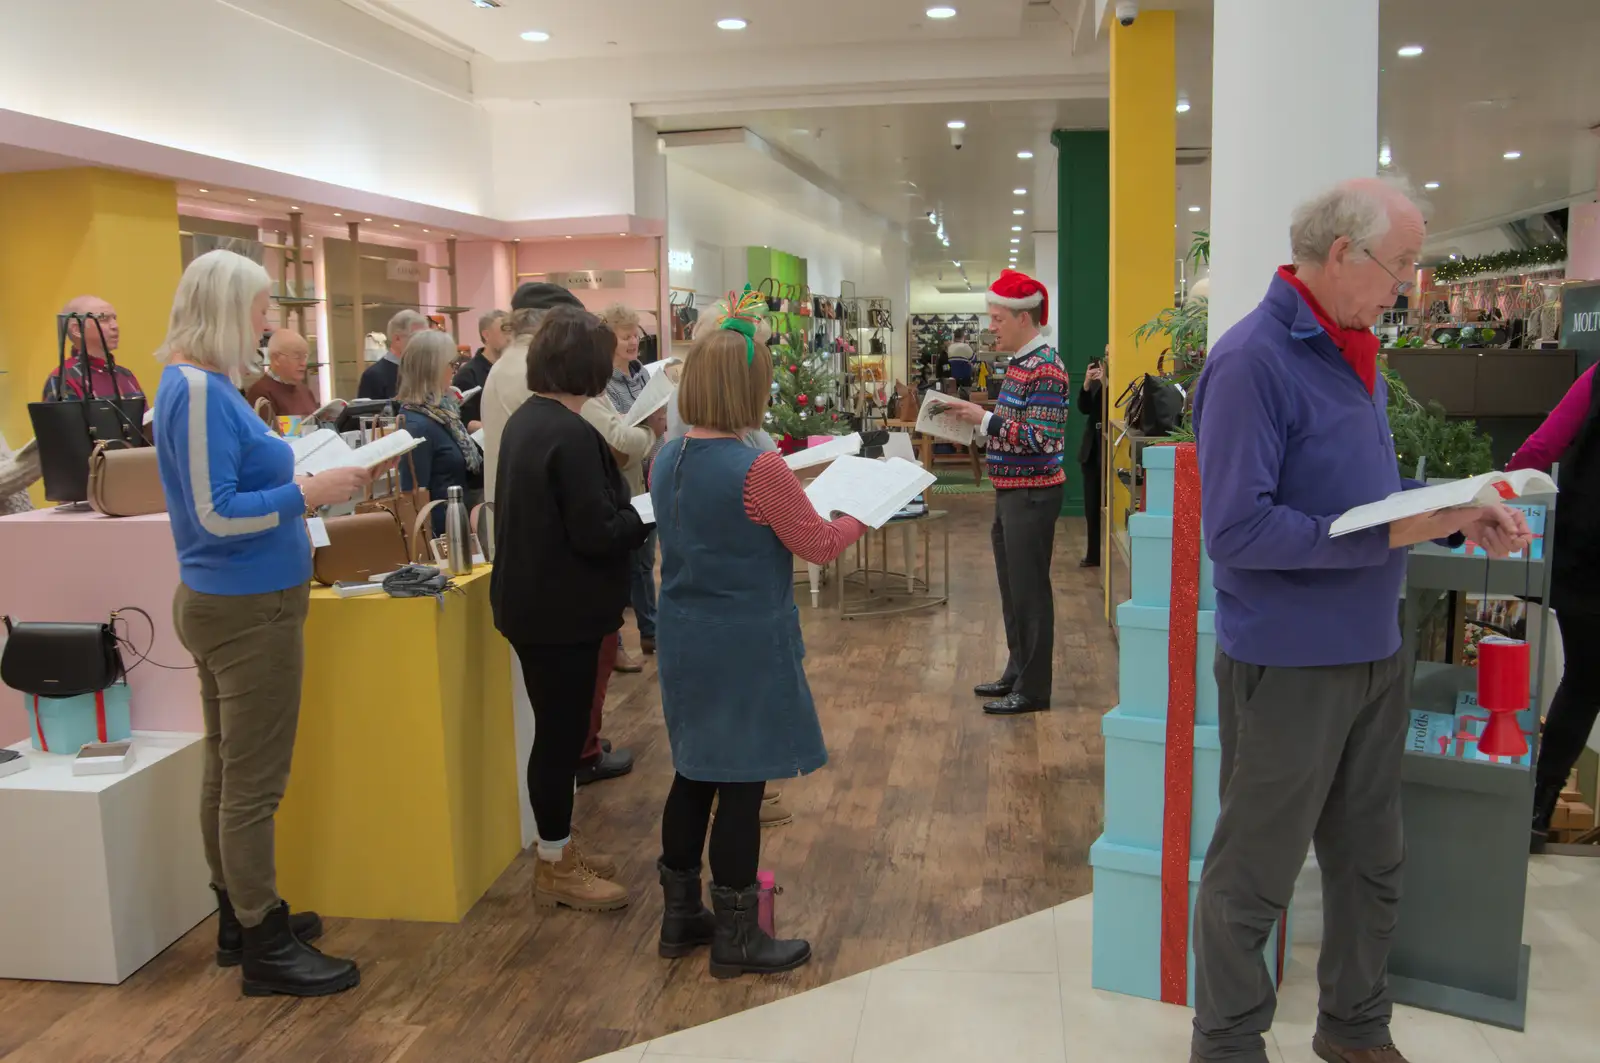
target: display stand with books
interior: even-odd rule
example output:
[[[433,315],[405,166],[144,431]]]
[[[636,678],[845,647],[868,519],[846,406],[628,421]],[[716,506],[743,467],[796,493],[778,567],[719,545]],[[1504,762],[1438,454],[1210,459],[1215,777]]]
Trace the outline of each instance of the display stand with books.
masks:
[[[1402,626],[1411,718],[1402,765],[1406,855],[1403,894],[1389,965],[1391,995],[1400,1003],[1520,1031],[1524,1026],[1531,950],[1522,939],[1539,711],[1547,699],[1544,681],[1545,632],[1550,631],[1548,541],[1536,539],[1530,557],[1494,560],[1471,548],[1456,552],[1431,543],[1413,547],[1408,562]],[[1476,709],[1477,672],[1454,618],[1470,595],[1526,603],[1527,614],[1514,623],[1534,641],[1529,707],[1517,718],[1530,749],[1516,757],[1486,755],[1475,748],[1487,715]],[[1450,611],[1442,661],[1431,661],[1424,629],[1444,604]],[[1540,512],[1530,513],[1530,525],[1554,526],[1554,495],[1538,497]]]

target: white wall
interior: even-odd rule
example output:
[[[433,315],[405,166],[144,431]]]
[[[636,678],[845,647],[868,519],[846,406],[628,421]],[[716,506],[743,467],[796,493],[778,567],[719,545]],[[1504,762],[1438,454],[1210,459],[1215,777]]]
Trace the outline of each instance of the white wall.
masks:
[[[983,315],[987,312],[986,293],[984,288],[975,284],[976,291],[969,293],[943,294],[930,285],[922,284],[914,287],[911,296],[910,309],[912,313],[958,313]]]
[[[716,296],[752,280],[744,275],[744,247],[766,245],[807,259],[809,281],[815,293],[838,294],[842,281],[854,281],[861,295],[885,295],[896,300],[897,313],[905,306],[907,279],[904,239],[890,235],[884,227],[850,233],[826,228],[671,161],[669,151],[667,170],[669,252],[691,252],[695,258],[694,273],[672,272],[672,284],[697,287],[702,295]],[[707,261],[717,249],[723,252],[723,268],[715,291],[701,289],[716,273]]]
[[[635,209],[635,127],[629,105],[608,100],[541,105],[529,102],[495,102],[487,104],[492,134],[493,205],[490,213],[501,218],[518,220],[632,214]]]
[[[337,48],[267,19],[304,15],[305,0],[161,0],[157,2],[74,0],[28,3],[7,1],[0,28],[0,107],[151,142],[464,212],[490,214],[490,180],[482,161],[489,156],[485,112],[449,84],[468,77],[466,64],[430,57],[387,35],[401,33],[368,18],[361,26],[366,43]],[[375,42],[391,57],[382,64],[362,54]],[[240,8],[254,5],[262,17]]]

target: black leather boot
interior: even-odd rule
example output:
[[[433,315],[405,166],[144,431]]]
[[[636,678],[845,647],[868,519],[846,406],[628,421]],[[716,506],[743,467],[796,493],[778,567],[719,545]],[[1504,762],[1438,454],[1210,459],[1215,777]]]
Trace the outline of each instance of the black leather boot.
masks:
[[[1548,841],[1551,820],[1564,785],[1557,783],[1541,782],[1536,785],[1531,826],[1530,853],[1537,854],[1543,851]]]
[[[746,973],[775,973],[789,971],[804,965],[811,957],[811,945],[805,940],[775,940],[758,926],[758,886],[734,890],[712,884],[711,891],[715,922],[715,935],[711,948],[709,970],[718,979],[734,978]]]
[[[218,904],[218,927],[216,960],[217,966],[226,968],[240,965],[243,957],[243,929],[237,918],[227,892],[212,885]],[[309,944],[321,936],[323,932],[322,922],[316,912],[294,912],[289,916],[290,929],[301,942]]]
[[[267,996],[278,994],[300,997],[326,996],[351,989],[360,983],[359,969],[353,960],[328,957],[296,938],[290,928],[290,913],[287,905],[280,903],[259,926],[243,928],[244,950],[242,967],[244,996]]]
[[[714,917],[702,902],[701,872],[698,866],[693,872],[672,870],[658,860],[658,869],[664,897],[664,908],[658,952],[662,958],[680,958],[700,947],[711,944],[714,938]]]

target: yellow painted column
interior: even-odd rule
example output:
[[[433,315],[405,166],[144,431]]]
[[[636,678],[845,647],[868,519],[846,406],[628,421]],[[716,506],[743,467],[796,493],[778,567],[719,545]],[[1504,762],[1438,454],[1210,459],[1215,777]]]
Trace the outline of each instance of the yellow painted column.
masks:
[[[1173,11],[1145,10],[1132,26],[1110,25],[1110,174],[1109,383],[1112,397],[1120,396],[1131,381],[1155,369],[1164,345],[1157,339],[1140,345],[1133,340],[1134,330],[1173,303],[1175,282],[1176,114],[1175,28]],[[1124,529],[1128,495],[1118,483],[1113,498],[1113,528]],[[1129,460],[1126,443],[1113,458],[1118,468],[1125,468]]]
[[[115,358],[134,372],[148,394],[153,395],[159,375],[151,355],[163,339],[182,263],[175,182],[101,169],[83,168],[0,174],[0,322],[0,371],[0,429],[14,448],[33,438],[26,404],[40,398],[45,379],[57,363],[56,317],[66,302],[82,294],[106,298],[117,310],[121,336]]]

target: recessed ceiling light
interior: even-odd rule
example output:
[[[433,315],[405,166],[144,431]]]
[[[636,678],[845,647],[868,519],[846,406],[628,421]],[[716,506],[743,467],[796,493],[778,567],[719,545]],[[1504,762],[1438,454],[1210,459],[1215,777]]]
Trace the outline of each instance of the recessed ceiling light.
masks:
[[[741,18],[732,17],[734,18],[727,18],[719,19],[716,24],[719,29],[730,31],[738,31],[747,28],[748,22]]]
[[[1430,190],[1437,190],[1440,186],[1440,182],[1435,181],[1425,182],[1424,188]]]
[[[1011,231],[1016,232],[1021,232],[1023,228],[1019,225],[1015,225],[1011,227]]]
[[[938,20],[946,20],[956,17],[957,11],[954,7],[946,6],[935,6],[926,9],[926,16],[931,19]]]
[[[1202,208],[1198,205],[1192,205],[1188,207],[1188,211],[1192,213],[1200,213]]]
[[[1027,150],[1017,152],[1017,158],[1023,160],[1033,159],[1034,153]]]
[[[573,236],[569,235],[568,235],[564,237],[569,240],[573,239]]]
[[[421,231],[425,233],[427,233],[431,231],[427,228],[423,228]]]
[[[247,197],[247,201],[252,203],[257,202],[256,198],[252,197]]]
[[[393,226],[395,228],[399,228],[401,227],[399,223],[394,223]]]
[[[1400,47],[1397,51],[1397,55],[1404,58],[1410,58],[1419,56],[1424,53],[1424,47],[1416,44],[1409,44]]]
[[[334,212],[333,215],[335,217],[342,217],[342,213],[340,212]]]
[[[302,208],[298,206],[290,206],[288,209],[291,211],[300,211]]]
[[[1176,112],[1180,114],[1188,113],[1191,109],[1191,103],[1186,99],[1180,98],[1176,105]]]
[[[628,233],[624,232],[622,233],[618,233],[619,238],[620,237],[624,237],[628,236]]]
[[[470,0],[473,6],[480,8],[491,9],[498,8],[502,6],[499,0]]]
[[[1020,244],[1020,238],[1013,237],[1010,241],[1013,244]]]
[[[966,123],[962,120],[955,120],[947,121],[947,128],[953,130],[961,130],[966,128]]]
[[[196,191],[202,194],[208,193],[209,189],[201,188]]]
[[[1020,216],[1026,213],[1025,209],[1021,208],[1017,208],[1012,211],[1013,215]]]
[[[374,220],[370,217],[365,217],[362,221],[369,223],[373,221]]]
[[[521,33],[520,37],[525,41],[537,43],[541,43],[550,40],[550,33],[538,30],[529,30]]]
[[[1014,195],[1022,196],[1027,194],[1027,189],[1023,188],[1015,188],[1014,191]]]
[[[1522,158],[1522,152],[1515,150],[1504,152],[1503,158],[1509,160],[1516,160]]]

